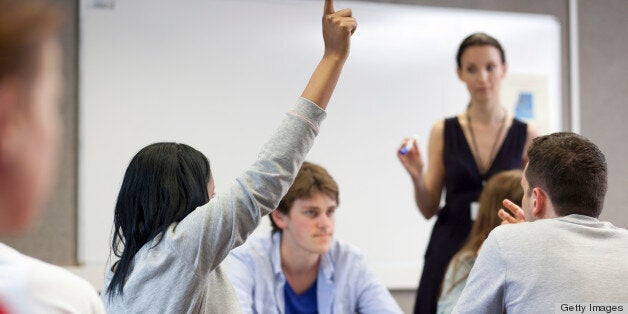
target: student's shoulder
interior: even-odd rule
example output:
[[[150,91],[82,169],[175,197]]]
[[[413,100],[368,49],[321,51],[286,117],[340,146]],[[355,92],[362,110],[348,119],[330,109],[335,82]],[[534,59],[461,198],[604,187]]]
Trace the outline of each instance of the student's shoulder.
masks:
[[[88,282],[84,279],[59,266],[53,265],[28,256],[24,256],[24,262],[27,269],[30,286],[42,287],[47,286],[52,289],[55,287],[63,286],[64,289],[72,289],[78,294],[90,294],[95,293],[95,288]]]
[[[270,254],[273,249],[273,235],[261,234],[260,234],[249,237],[243,245],[232,250],[230,254],[235,257],[240,258],[250,258],[257,259],[270,256]]]
[[[57,286],[62,285],[75,286],[81,288],[89,288],[95,291],[93,287],[84,279],[58,266],[50,264],[35,258],[26,255],[12,248],[0,243],[0,260],[4,266],[13,267],[22,271],[27,275],[25,279],[27,284],[37,287],[49,283]]]
[[[52,310],[61,307],[79,313],[104,313],[104,308],[94,286],[84,279],[61,267],[47,263],[32,257],[22,255],[13,260],[20,262],[25,272],[25,286],[31,297],[34,308],[45,310]]]
[[[338,239],[334,238],[330,249],[329,254],[334,261],[345,260],[363,261],[366,259],[364,254],[361,249],[354,245],[345,241]]]
[[[277,257],[278,253],[274,251],[272,236],[265,234],[259,234],[248,238],[243,245],[232,250],[223,264],[229,276],[234,277],[248,276],[248,274],[262,274],[273,269],[276,262],[279,258]]]
[[[547,220],[539,220],[532,222],[527,222],[512,224],[501,225],[492,230],[488,236],[495,239],[501,247],[517,246],[519,244],[536,240],[551,228],[551,221]],[[512,239],[517,239],[517,241],[512,241]]]

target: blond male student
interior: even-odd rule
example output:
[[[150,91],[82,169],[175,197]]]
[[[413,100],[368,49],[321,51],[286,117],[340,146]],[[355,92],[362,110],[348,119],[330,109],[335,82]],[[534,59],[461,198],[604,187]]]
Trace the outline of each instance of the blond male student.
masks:
[[[317,135],[332,93],[349,53],[351,36],[357,25],[349,10],[334,11],[332,0],[326,0],[322,24],[325,52],[301,96],[262,148],[253,164],[221,192],[216,193],[210,165],[203,154],[186,145],[175,143],[155,143],[139,151],[131,161],[124,177],[115,210],[113,250],[119,258],[108,265],[102,297],[108,312],[115,313],[141,312],[146,313],[225,313],[240,312],[237,298],[230,282],[224,273],[221,264],[231,250],[242,244],[259,223],[262,216],[271,212],[285,194]],[[207,138],[210,143],[213,137],[210,133]]]

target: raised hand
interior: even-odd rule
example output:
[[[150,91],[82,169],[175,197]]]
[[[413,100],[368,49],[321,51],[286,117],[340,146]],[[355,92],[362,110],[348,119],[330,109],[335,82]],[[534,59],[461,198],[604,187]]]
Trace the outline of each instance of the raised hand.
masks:
[[[398,157],[400,161],[413,179],[423,175],[423,171],[424,163],[420,152],[417,145],[417,141],[410,138],[405,138],[397,152]],[[406,154],[402,154],[401,151],[408,141],[412,141],[413,143],[411,148]]]
[[[333,0],[326,0],[324,7],[324,15],[322,21],[323,34],[325,46],[325,50],[324,55],[314,72],[301,96],[317,104],[320,108],[325,109],[335,88],[345,62],[349,54],[350,42],[350,38],[357,26],[357,22],[352,16],[351,9],[345,9],[335,12],[333,6]]]
[[[515,214],[515,217],[508,213],[503,209],[498,210],[498,215],[501,220],[502,218],[502,225],[505,224],[518,223],[525,222],[526,220],[524,211],[520,207],[509,200],[503,200],[503,205],[511,212]]]
[[[323,20],[322,22],[323,30],[323,34],[325,45],[325,54],[331,56],[339,57],[344,59],[349,55],[350,43],[350,38],[357,28],[357,23],[356,19],[352,17],[352,11],[348,8],[337,11],[334,10],[333,0],[325,0]]]

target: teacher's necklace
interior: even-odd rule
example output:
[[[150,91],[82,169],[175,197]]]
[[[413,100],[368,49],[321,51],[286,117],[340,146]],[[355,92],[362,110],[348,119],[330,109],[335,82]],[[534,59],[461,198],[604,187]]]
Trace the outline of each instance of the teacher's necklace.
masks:
[[[471,119],[470,114],[467,108],[467,120],[470,134],[472,141],[474,152],[478,161],[478,170],[482,176],[488,172],[490,166],[496,152],[497,146],[502,133],[506,123],[506,113],[502,106],[503,116],[501,120],[500,128],[495,138],[495,140],[488,156],[487,164],[482,160],[473,130],[471,123]],[[484,171],[482,174],[482,169]]]

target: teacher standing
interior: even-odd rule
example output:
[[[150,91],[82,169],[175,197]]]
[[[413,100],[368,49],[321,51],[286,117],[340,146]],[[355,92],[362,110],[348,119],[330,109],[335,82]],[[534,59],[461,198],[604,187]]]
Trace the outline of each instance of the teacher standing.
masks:
[[[507,66],[504,51],[497,40],[485,33],[474,33],[464,39],[460,46],[456,57],[458,78],[467,86],[470,98],[467,109],[459,115],[439,121],[432,127],[428,147],[428,167],[424,173],[424,162],[416,142],[406,154],[398,153],[398,157],[412,178],[416,203],[421,214],[427,219],[438,215],[425,255],[425,263],[417,292],[414,313],[435,313],[438,296],[447,265],[454,254],[458,251],[469,234],[473,221],[473,213],[477,207],[477,200],[485,182],[494,174],[504,170],[522,169],[526,162],[525,150],[537,132],[525,123],[514,118],[502,105],[499,98],[501,81],[506,76]],[[444,207],[439,207],[443,188],[446,192]],[[409,139],[404,139],[403,147]]]

